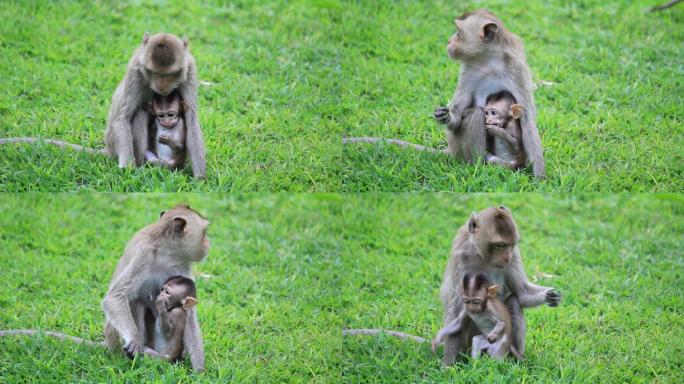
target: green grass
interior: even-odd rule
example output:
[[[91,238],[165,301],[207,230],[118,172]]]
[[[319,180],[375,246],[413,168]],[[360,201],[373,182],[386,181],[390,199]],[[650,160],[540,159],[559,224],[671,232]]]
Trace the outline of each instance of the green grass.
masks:
[[[48,338],[0,337],[0,383],[40,382],[188,382],[197,379],[207,382],[340,382],[340,362],[339,315],[335,314],[338,298],[336,284],[342,248],[336,217],[340,214],[340,196],[314,195],[191,195],[27,194],[3,194],[0,198],[0,270],[0,284],[0,329],[33,328],[58,331],[92,340],[102,340],[104,319],[100,303],[124,246],[137,230],[157,219],[159,212],[179,202],[187,202],[213,221],[209,230],[212,247],[206,259],[195,267],[199,298],[198,312],[205,343],[207,371],[199,375],[193,373],[188,364],[173,365],[148,359],[129,360],[100,348],[85,347]]]
[[[575,195],[513,194],[463,195],[441,194],[367,194],[346,200],[344,211],[354,213],[344,221],[345,247],[340,284],[342,322],[345,328],[383,328],[431,338],[442,325],[442,309],[438,296],[452,238],[459,226],[465,223],[470,213],[492,205],[506,204],[514,212],[522,238],[520,246],[526,271],[532,281],[557,288],[564,297],[559,308],[542,307],[525,310],[528,328],[526,360],[522,362],[497,362],[490,359],[468,360],[453,368],[441,368],[441,350],[434,356],[428,346],[384,336],[378,337],[357,336],[344,338],[343,382],[474,382],[632,383],[647,382],[674,383],[684,381],[684,319],[684,260],[682,254],[684,243],[684,200],[681,195]]]
[[[528,174],[482,165],[470,166],[459,163],[444,155],[423,154],[388,146],[352,145],[343,149],[343,187],[345,191],[411,191],[415,190],[496,191],[684,191],[684,44],[684,5],[657,14],[645,11],[659,0],[619,1],[557,1],[535,0],[531,1],[436,1],[430,4],[411,1],[358,2],[344,7],[342,65],[345,81],[341,89],[339,123],[345,136],[376,136],[399,139],[439,148],[447,147],[444,132],[431,115],[435,107],[444,105],[450,100],[458,79],[459,64],[448,58],[446,52],[447,39],[454,31],[453,18],[465,11],[485,7],[499,15],[509,29],[523,39],[534,82],[553,82],[552,86],[540,86],[535,92],[539,128],[545,150],[548,179],[539,183]]]
[[[0,24],[0,137],[35,136],[58,139],[102,149],[107,112],[114,89],[124,75],[127,62],[145,32],[165,31],[189,37],[191,50],[197,61],[199,79],[213,84],[199,88],[200,121],[207,147],[207,181],[201,182],[192,179],[190,169],[176,173],[149,167],[133,170],[119,170],[113,160],[40,146],[8,145],[0,147],[0,191],[60,191],[83,190],[112,191],[340,191],[340,130],[333,120],[340,74],[339,45],[335,32],[339,17],[339,4],[332,2],[290,2],[268,1],[218,2],[187,5],[183,2],[119,3],[21,1],[2,3],[0,17],[8,22]]]

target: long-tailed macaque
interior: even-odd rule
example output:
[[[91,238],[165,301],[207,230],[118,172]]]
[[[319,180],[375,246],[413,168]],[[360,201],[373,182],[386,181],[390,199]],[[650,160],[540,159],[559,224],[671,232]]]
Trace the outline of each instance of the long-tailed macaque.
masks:
[[[148,102],[148,107],[149,113],[153,116],[153,120],[150,126],[150,133],[149,148],[146,152],[145,159],[150,163],[170,169],[177,169],[183,167],[186,159],[185,140],[185,125],[182,115],[184,111],[183,105],[177,90],[166,96],[155,94],[152,101]]]
[[[145,104],[152,99],[154,92],[165,97],[177,89],[186,107],[184,118],[186,133],[186,150],[192,163],[193,174],[197,178],[204,178],[206,174],[205,147],[197,112],[197,77],[194,57],[189,52],[187,39],[182,40],[171,34],[162,33],[151,36],[146,32],[142,40],[142,44],[135,52],[129,62],[126,74],[113,95],[105,135],[106,148],[111,157],[116,158],[120,167],[125,167],[133,162],[138,166],[143,165],[148,147],[148,127],[150,116]]]
[[[497,296],[506,306],[511,317],[513,346],[522,357],[525,351],[526,326],[522,308],[538,306],[545,303],[553,307],[560,303],[560,295],[552,288],[536,285],[529,282],[523,268],[520,252],[518,248],[519,234],[511,213],[506,207],[500,206],[486,209],[471,215],[467,223],[460,228],[453,241],[449,260],[440,292],[440,298],[444,307],[445,325],[448,325],[464,311],[464,304],[461,291],[463,279],[467,272],[472,274],[482,272],[487,274],[491,283],[498,285]],[[452,365],[459,354],[466,353],[471,347],[472,338],[480,333],[476,324],[468,318],[464,318],[459,334],[446,336],[443,361],[444,365]]]
[[[151,330],[147,329],[145,321],[145,313],[149,310],[153,311],[157,309],[151,298],[156,297],[161,290],[163,283],[170,277],[176,275],[191,277],[191,263],[202,261],[209,249],[209,241],[206,233],[209,221],[187,205],[179,205],[168,211],[162,213],[158,221],[142,229],[129,241],[113,275],[108,291],[102,302],[106,320],[105,325],[105,339],[110,349],[115,350],[122,348],[127,355],[131,356],[142,351],[147,336]],[[189,354],[193,370],[204,370],[204,354],[201,334],[195,308],[186,309],[186,318],[183,336],[184,353]]]
[[[485,155],[486,145],[484,107],[488,95],[504,91],[510,92],[515,100],[525,107],[520,120],[523,148],[526,155],[527,165],[532,165],[534,176],[540,178],[545,178],[545,168],[542,145],[536,125],[536,110],[532,93],[533,87],[530,70],[526,61],[522,43],[518,37],[506,29],[502,21],[494,14],[486,10],[478,10],[461,15],[455,19],[457,31],[449,40],[447,47],[449,58],[462,61],[458,84],[449,107],[438,107],[433,114],[438,122],[446,125],[448,152],[467,162],[473,162]]]
[[[504,91],[488,96],[484,110],[485,114],[485,131],[488,137],[487,150],[485,160],[490,163],[514,170],[524,166],[526,158],[521,137],[521,131],[519,122],[523,109],[522,105],[516,104],[511,94],[506,91]]]
[[[463,278],[462,297],[465,309],[453,320],[439,331],[432,344],[432,350],[435,351],[436,346],[443,337],[447,335],[453,336],[461,330],[463,320],[465,316],[474,322],[481,334],[474,336],[472,340],[471,356],[476,359],[482,352],[486,352],[496,359],[501,360],[510,352],[521,361],[522,357],[512,345],[512,330],[510,314],[502,301],[497,298],[496,294],[499,286],[490,284],[483,273],[474,274],[466,273]]]
[[[183,350],[183,337],[186,321],[186,311],[198,304],[195,284],[192,279],[182,276],[173,276],[165,281],[160,292],[154,301],[155,307],[153,314],[155,318],[153,344],[153,348],[167,360],[172,362],[177,361],[181,357]]]

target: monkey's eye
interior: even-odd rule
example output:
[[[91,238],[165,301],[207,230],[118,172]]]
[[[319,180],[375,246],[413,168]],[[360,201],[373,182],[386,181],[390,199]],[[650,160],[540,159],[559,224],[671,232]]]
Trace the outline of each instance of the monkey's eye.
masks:
[[[498,243],[494,245],[496,246],[494,247],[501,249],[506,248],[508,245],[504,243]]]
[[[481,301],[476,299],[477,300],[472,300],[471,303],[475,305],[480,305],[481,303]]]
[[[157,118],[161,119],[164,118],[164,114],[157,114]]]

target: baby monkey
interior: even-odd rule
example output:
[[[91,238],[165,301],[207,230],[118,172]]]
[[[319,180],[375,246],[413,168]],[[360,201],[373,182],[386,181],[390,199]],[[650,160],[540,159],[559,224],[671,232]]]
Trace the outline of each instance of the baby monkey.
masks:
[[[461,331],[465,315],[469,317],[477,326],[482,334],[473,336],[471,354],[473,358],[477,358],[483,351],[498,360],[502,360],[509,351],[519,360],[524,359],[512,345],[512,329],[510,315],[504,303],[496,297],[499,286],[490,284],[486,276],[481,273],[476,274],[466,273],[463,279],[462,296],[465,310],[452,321],[439,331],[432,344],[433,353],[441,339],[448,335],[453,335]]]
[[[161,354],[163,358],[171,362],[179,360],[182,355],[183,349],[183,335],[185,327],[186,311],[197,304],[196,293],[196,288],[192,279],[182,276],[172,276],[164,283],[160,292],[154,302],[156,311],[155,315],[154,334],[154,350]]]
[[[526,163],[526,155],[523,147],[520,123],[520,118],[523,112],[523,105],[517,104],[510,92],[503,91],[498,93],[492,94],[487,97],[485,108],[485,130],[488,137],[487,152],[485,156],[485,160],[490,163],[502,166],[514,170],[523,167]]]
[[[170,169],[177,169],[183,167],[186,159],[185,136],[185,124],[181,115],[184,111],[183,103],[178,92],[177,90],[166,96],[155,94],[152,101],[148,102],[148,108],[150,113],[154,118],[149,136],[150,140],[145,157],[147,161],[155,165],[161,166]]]

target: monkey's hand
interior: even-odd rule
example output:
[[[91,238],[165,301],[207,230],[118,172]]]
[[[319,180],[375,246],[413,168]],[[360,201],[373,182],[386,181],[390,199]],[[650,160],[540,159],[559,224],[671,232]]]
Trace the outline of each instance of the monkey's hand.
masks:
[[[434,116],[438,123],[443,124],[447,124],[451,123],[451,116],[449,112],[449,108],[447,107],[437,107],[434,112]]]
[[[499,335],[495,332],[492,331],[486,336],[487,340],[491,343],[493,343],[498,339]]]
[[[553,289],[550,289],[550,290],[546,292],[545,300],[547,304],[551,307],[557,307],[561,301],[561,297],[560,293]]]
[[[131,340],[123,346],[123,350],[126,355],[131,358],[135,356],[136,354],[140,354],[144,352],[143,351],[142,343],[140,343],[135,340]]]
[[[172,140],[171,137],[165,134],[161,134],[159,137],[158,142],[160,143],[168,146]]]
[[[502,128],[496,125],[486,125],[485,127],[485,131],[488,136],[494,136],[501,135],[501,134],[506,131]]]

